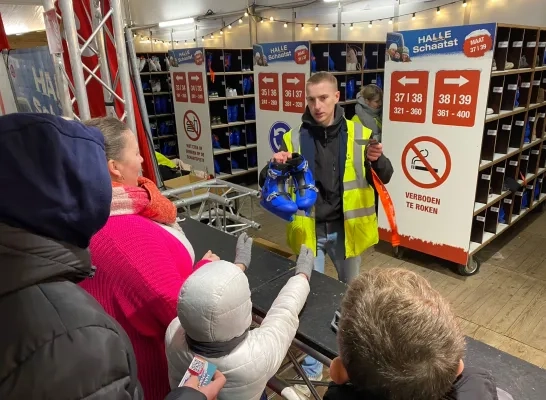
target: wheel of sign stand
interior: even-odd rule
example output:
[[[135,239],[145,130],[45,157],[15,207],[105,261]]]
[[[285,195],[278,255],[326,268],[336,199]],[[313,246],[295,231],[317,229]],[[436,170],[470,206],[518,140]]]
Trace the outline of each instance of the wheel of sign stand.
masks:
[[[399,259],[403,259],[402,258],[404,254],[404,248],[400,246],[393,246],[393,255],[394,253],[395,258]]]
[[[472,256],[471,255],[468,259],[468,260],[466,265],[460,264],[457,265],[457,273],[463,276],[470,276],[474,275],[479,272],[480,266],[481,264],[479,260]]]

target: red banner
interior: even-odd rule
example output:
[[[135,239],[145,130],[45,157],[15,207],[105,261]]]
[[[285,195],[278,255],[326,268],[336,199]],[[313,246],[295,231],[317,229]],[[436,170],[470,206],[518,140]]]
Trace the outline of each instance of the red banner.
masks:
[[[5,31],[1,14],[0,15],[0,50],[9,49],[9,44]]]

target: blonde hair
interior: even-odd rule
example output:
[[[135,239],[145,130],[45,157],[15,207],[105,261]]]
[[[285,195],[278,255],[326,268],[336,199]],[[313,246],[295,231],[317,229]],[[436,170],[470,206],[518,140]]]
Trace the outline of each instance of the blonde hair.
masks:
[[[314,74],[308,79],[307,84],[318,84],[322,82],[328,82],[332,84],[337,90],[338,84],[338,82],[335,76],[331,73],[322,71],[323,72],[318,72]]]
[[[338,337],[341,360],[353,385],[374,395],[392,400],[436,400],[443,397],[450,389],[457,376],[460,361],[465,353],[465,342],[449,304],[423,277],[403,269],[374,269],[359,276],[351,282],[342,303]]]
[[[383,93],[382,89],[378,86],[374,84],[370,84],[363,87],[360,92],[361,97],[369,101],[373,100],[378,97],[379,97],[379,101],[383,99]]]
[[[123,122],[113,117],[104,117],[102,118],[96,118],[88,120],[84,122],[84,125],[98,128],[104,136],[105,149],[107,160],[121,160],[123,150],[126,144],[126,139],[122,133],[129,131],[127,125]]]

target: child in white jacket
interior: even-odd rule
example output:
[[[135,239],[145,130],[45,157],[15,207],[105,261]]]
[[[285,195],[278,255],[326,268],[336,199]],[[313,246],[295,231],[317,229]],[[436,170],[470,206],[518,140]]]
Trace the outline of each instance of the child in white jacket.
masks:
[[[178,304],[178,317],[171,322],[166,333],[166,350],[171,388],[177,387],[195,355],[199,355],[216,365],[225,376],[227,381],[218,398],[220,400],[259,400],[269,379],[277,372],[295,336],[299,323],[298,315],[304,305],[310,290],[309,281],[313,269],[314,257],[312,251],[303,246],[297,261],[295,276],[289,279],[275,300],[259,328],[249,330],[252,319],[251,295],[247,278],[242,269],[227,261],[217,261],[208,263],[193,273],[185,282],[180,292]],[[250,262],[250,248],[253,241],[244,233],[239,239],[235,264],[241,264],[248,268]]]

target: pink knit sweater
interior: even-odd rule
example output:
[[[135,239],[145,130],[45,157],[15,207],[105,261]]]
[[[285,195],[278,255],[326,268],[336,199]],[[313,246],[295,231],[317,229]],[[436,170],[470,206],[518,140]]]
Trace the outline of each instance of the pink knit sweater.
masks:
[[[90,247],[93,264],[96,268],[95,276],[82,282],[81,286],[91,294],[118,323],[124,328],[132,342],[136,355],[139,380],[143,388],[146,400],[161,400],[169,393],[168,371],[164,343],[166,328],[176,316],[178,295],[183,283],[192,272],[206,262],[200,261],[194,267],[189,253],[179,240],[154,222],[137,215],[111,216],[107,223],[92,239]]]

